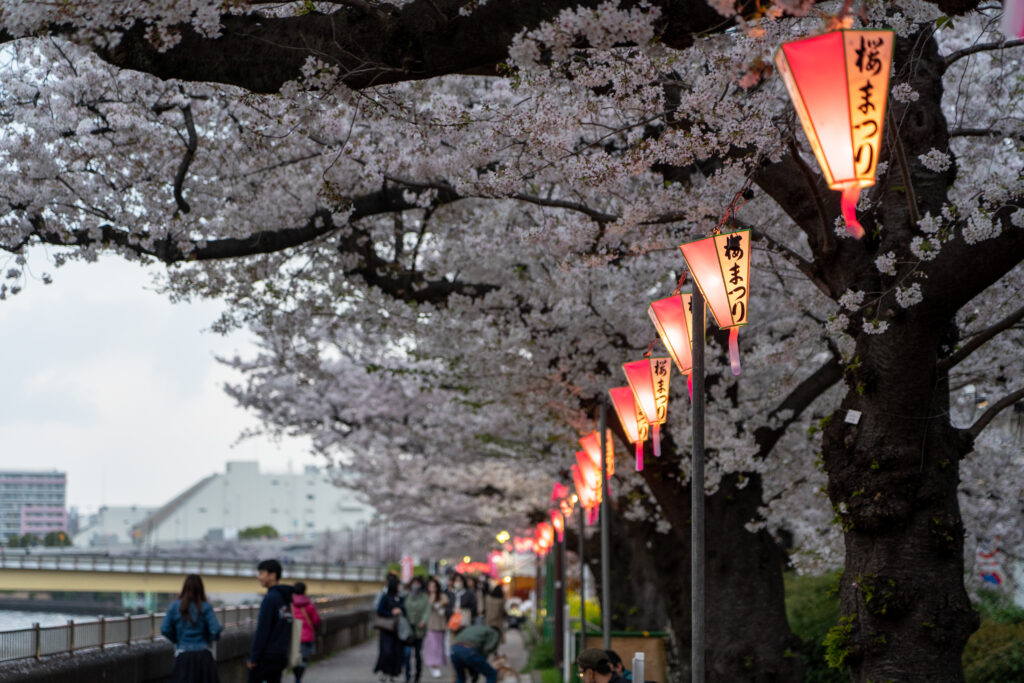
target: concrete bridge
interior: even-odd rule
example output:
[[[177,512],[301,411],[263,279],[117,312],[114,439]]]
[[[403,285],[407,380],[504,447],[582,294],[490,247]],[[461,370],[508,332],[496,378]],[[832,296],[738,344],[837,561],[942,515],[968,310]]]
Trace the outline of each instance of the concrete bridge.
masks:
[[[202,575],[207,593],[256,593],[261,591],[256,579],[256,561],[99,556],[36,555],[14,555],[0,554],[0,591],[55,591],[176,593],[180,591],[184,575],[194,573]],[[382,584],[387,570],[378,566],[346,566],[310,563],[285,564],[283,582],[305,581],[310,595],[360,595],[378,591]]]

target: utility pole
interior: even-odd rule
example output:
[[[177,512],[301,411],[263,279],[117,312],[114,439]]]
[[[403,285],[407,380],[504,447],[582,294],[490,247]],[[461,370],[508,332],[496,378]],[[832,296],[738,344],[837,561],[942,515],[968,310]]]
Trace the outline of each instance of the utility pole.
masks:
[[[608,484],[608,475],[606,425],[606,403],[602,394],[599,407],[599,427],[601,456],[601,474],[602,496],[600,506],[600,531],[601,545],[600,550],[601,562],[600,567],[603,646],[605,650],[611,649],[610,567],[610,534],[609,530],[610,494],[610,488]]]

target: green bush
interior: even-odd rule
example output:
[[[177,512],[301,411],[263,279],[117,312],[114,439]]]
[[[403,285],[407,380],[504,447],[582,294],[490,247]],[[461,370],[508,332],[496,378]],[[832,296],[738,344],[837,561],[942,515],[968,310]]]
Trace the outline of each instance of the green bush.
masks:
[[[831,630],[839,625],[838,571],[819,576],[800,576],[787,573],[785,581],[787,618],[791,629],[801,640],[800,656],[803,662],[805,674],[804,683],[848,683],[849,677],[845,670],[830,668],[827,662],[829,651],[825,644]],[[837,656],[840,643],[836,638],[838,634],[834,633],[831,643],[833,657]]]
[[[553,668],[555,664],[554,657],[554,646],[552,641],[546,640],[538,640],[530,650],[527,660],[523,670],[525,672],[550,668]]]
[[[1024,623],[1000,623],[984,618],[979,630],[973,634],[966,646],[963,657],[965,679],[967,683],[1018,683],[1024,680]]]
[[[805,670],[805,683],[848,683],[847,671],[828,667],[827,659],[837,662],[842,659],[845,633],[849,626],[841,623],[839,615],[839,602],[837,592],[838,572],[820,576],[799,576],[788,573],[785,578],[787,616],[791,628],[801,641],[801,655]],[[963,663],[966,683],[1021,683],[1024,679],[1024,609],[1017,606],[1003,594],[995,591],[982,590],[974,606],[982,615],[981,627],[968,641],[963,656]]]
[[[548,668],[539,671],[542,683],[562,683],[562,674],[560,670],[556,668]]]
[[[602,622],[601,607],[599,601],[595,600],[586,600],[586,617],[588,624],[601,626]],[[579,619],[580,614],[580,600],[578,592],[569,592],[567,598],[571,618]]]

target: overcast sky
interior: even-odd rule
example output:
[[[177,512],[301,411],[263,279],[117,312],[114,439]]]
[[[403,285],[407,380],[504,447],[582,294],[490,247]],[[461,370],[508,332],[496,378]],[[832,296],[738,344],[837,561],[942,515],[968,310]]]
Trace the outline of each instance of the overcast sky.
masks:
[[[261,469],[283,471],[319,463],[301,440],[249,439],[235,446],[238,433],[257,424],[254,417],[236,406],[221,388],[225,381],[234,381],[237,375],[214,360],[216,355],[253,354],[252,342],[243,333],[226,338],[206,331],[220,309],[216,302],[173,305],[154,291],[152,272],[112,256],[93,264],[72,263],[60,269],[33,267],[36,276],[49,270],[55,281],[50,286],[30,277],[23,292],[0,302],[0,469],[58,469],[68,474],[68,505],[90,512],[102,505],[160,505],[205,475],[222,470],[229,459],[259,460]],[[12,265],[0,256],[0,275]]]

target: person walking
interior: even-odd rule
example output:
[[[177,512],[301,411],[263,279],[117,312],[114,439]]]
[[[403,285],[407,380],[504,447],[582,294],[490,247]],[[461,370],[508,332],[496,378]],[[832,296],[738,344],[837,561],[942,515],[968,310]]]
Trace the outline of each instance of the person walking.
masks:
[[[295,582],[293,589],[293,610],[294,618],[302,623],[300,650],[302,661],[300,665],[293,668],[295,683],[300,683],[302,677],[310,659],[315,653],[316,630],[321,622],[319,614],[315,605],[306,594],[307,585],[303,582]]]
[[[446,665],[444,640],[447,627],[449,604],[448,594],[442,590],[440,582],[433,577],[427,583],[427,596],[430,610],[423,645],[423,660],[426,666],[430,668],[432,678],[441,678],[442,668]]]
[[[404,645],[397,635],[397,624],[391,629],[379,628],[379,654],[374,670],[378,675],[378,680],[382,683],[392,683],[402,671],[404,655]],[[396,576],[390,575],[388,580],[384,594],[378,603],[376,613],[378,617],[394,617],[393,621],[397,623],[397,617],[405,614],[403,600],[399,593],[399,580]]]
[[[478,607],[474,591],[470,590],[464,578],[461,574],[456,573],[453,578],[452,583],[452,611],[459,611],[462,615],[461,625],[466,626],[472,624],[478,613]]]
[[[487,662],[487,657],[496,651],[499,643],[500,635],[496,630],[484,625],[475,624],[460,629],[456,634],[452,636],[453,642],[450,653],[451,662],[456,674],[456,683],[465,683],[467,671],[473,676],[483,675],[487,683],[497,683],[497,671]]]
[[[293,620],[292,604],[293,588],[280,583],[282,568],[279,561],[271,559],[260,562],[257,567],[257,578],[261,586],[267,590],[259,608],[257,623],[247,664],[249,671],[248,683],[280,683],[283,671],[287,665]]]
[[[170,679],[172,683],[220,683],[213,653],[213,644],[219,637],[223,629],[212,607],[206,599],[202,578],[196,574],[189,574],[185,579],[178,599],[169,606],[161,625],[161,634],[175,645],[174,665]]]
[[[499,632],[501,644],[505,641],[505,632],[507,624],[507,613],[505,607],[505,595],[501,584],[496,582],[484,600],[485,600],[485,625],[495,628]]]
[[[405,643],[404,657],[405,682],[408,683],[412,680],[419,683],[421,676],[423,663],[422,654],[423,641],[426,634],[428,619],[430,615],[430,606],[423,578],[418,576],[412,578],[409,585],[409,592],[405,598],[405,612],[412,629],[412,638]],[[415,675],[412,677],[412,669],[413,659],[415,664]]]

